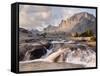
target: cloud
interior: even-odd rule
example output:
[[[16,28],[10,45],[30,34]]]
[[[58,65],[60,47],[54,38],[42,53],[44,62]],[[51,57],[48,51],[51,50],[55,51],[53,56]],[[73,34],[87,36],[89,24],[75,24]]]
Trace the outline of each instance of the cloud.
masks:
[[[38,6],[26,5],[20,5],[19,16],[19,21],[20,27],[23,27],[29,29],[41,27],[44,25],[42,24],[46,24],[50,21],[48,21],[50,18],[50,8],[46,7],[44,8],[43,6],[39,7],[40,6],[36,7]]]
[[[80,8],[72,8],[68,7],[70,8],[63,8],[63,12],[64,16],[63,18],[66,19],[72,16],[72,15],[76,13],[81,12]]]

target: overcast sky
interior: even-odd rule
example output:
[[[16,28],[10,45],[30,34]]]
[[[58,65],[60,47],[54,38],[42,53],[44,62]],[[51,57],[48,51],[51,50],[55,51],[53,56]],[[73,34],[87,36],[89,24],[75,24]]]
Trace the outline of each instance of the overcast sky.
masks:
[[[53,7],[47,6],[43,6],[29,5],[20,5],[19,12],[19,23],[20,27],[26,28],[27,29],[31,29],[29,30],[34,29],[42,30],[43,28],[48,26],[49,25],[57,26],[60,22],[62,19],[66,19],[73,15],[73,14],[81,12],[87,12],[94,15],[95,16],[96,11],[95,9],[81,8],[64,7],[57,7],[51,6]]]

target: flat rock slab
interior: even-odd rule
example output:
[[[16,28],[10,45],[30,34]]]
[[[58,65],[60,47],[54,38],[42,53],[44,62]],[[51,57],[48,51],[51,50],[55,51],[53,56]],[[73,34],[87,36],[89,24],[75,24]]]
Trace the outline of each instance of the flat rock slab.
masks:
[[[19,71],[34,71],[47,70],[61,69],[66,69],[79,68],[84,68],[84,66],[82,65],[69,63],[60,62],[58,63],[52,63],[54,62],[50,63],[52,62],[47,62],[37,61],[37,62],[23,63],[19,63]]]

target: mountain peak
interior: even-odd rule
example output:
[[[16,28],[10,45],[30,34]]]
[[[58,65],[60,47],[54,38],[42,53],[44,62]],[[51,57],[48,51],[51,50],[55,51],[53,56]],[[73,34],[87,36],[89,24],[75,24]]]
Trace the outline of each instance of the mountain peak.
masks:
[[[86,19],[88,20],[95,19],[95,15],[94,17],[92,14],[85,12],[82,12],[75,14],[71,17],[70,16],[69,20],[76,21],[80,21]]]

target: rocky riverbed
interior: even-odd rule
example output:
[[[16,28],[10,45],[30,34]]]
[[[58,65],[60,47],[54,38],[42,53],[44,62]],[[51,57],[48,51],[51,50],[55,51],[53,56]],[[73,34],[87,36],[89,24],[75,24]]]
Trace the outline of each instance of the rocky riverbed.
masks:
[[[96,53],[95,48],[93,50],[93,46],[94,48],[95,46],[95,43],[90,44],[86,42],[80,42],[70,41],[66,41],[62,40],[64,41],[52,41],[51,43],[45,42],[40,42],[42,43],[37,42],[33,43],[24,43],[20,44],[20,49],[19,56],[20,54],[19,70],[22,71],[27,71],[44,70],[61,69],[63,69],[78,68],[95,67],[96,67]],[[63,51],[63,54],[58,52],[60,48],[66,49],[65,50],[65,51],[61,50],[61,52]],[[52,59],[51,61],[49,60]],[[90,46],[91,44],[91,48]],[[53,54],[55,55],[52,55]]]

